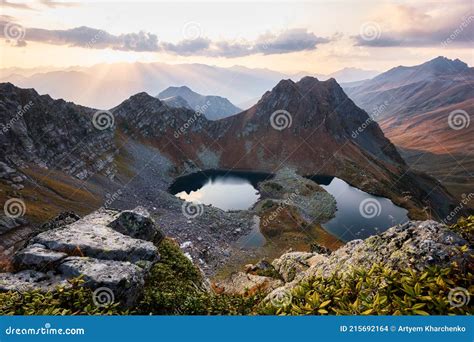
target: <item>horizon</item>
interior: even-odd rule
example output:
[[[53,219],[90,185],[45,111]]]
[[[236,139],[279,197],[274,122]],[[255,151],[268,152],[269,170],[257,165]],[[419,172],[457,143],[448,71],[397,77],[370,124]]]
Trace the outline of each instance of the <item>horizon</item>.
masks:
[[[379,74],[386,72],[397,67],[412,67],[426,63],[440,57],[444,57],[453,61],[458,60],[467,64],[470,69],[474,66],[466,61],[456,57],[450,58],[444,55],[432,56],[431,58],[416,64],[402,65],[404,64],[395,65],[383,70],[368,70],[353,66],[350,65],[330,72],[313,73],[302,70],[290,73],[281,72],[267,67],[251,67],[239,64],[223,67],[215,64],[197,63],[187,62],[189,63],[168,63],[157,61],[146,62],[140,61],[129,62],[131,61],[115,62],[104,62],[88,65],[71,65],[59,67],[55,67],[51,65],[45,65],[25,68],[12,66],[13,67],[0,67],[0,71],[3,71],[11,69],[19,69],[23,71],[29,71],[41,69],[49,69],[45,71],[38,71],[38,73],[42,73],[58,71],[66,71],[67,69],[82,68],[91,68],[103,65],[113,65],[124,64],[128,65],[139,64],[152,64],[175,65],[199,65],[225,69],[240,68],[245,68],[251,70],[264,70],[282,74],[285,76],[290,76],[307,73],[307,76],[320,75],[327,76],[342,71],[351,69],[363,71],[373,71]]]

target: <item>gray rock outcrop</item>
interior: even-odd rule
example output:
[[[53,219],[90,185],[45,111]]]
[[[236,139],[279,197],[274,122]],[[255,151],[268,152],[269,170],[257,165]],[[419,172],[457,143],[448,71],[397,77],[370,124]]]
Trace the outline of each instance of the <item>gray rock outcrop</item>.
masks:
[[[27,291],[35,289],[42,291],[49,291],[54,290],[59,286],[68,286],[67,280],[81,276],[85,286],[95,289],[104,286],[114,293],[114,298],[126,306],[132,305],[140,296],[146,275],[152,265],[159,260],[159,254],[157,248],[152,241],[160,240],[163,236],[146,210],[142,208],[122,212],[118,211],[101,209],[76,221],[68,215],[64,219],[56,222],[67,222],[70,218],[73,222],[45,231],[32,238],[27,246],[16,253],[13,258],[16,273],[0,273],[0,291]]]
[[[354,240],[349,242],[329,255],[314,253],[293,252],[284,254],[279,258],[274,260],[272,264],[286,282],[284,286],[273,292],[288,290],[296,286],[302,281],[318,276],[327,277],[334,273],[345,274],[356,268],[370,269],[375,264],[380,264],[392,269],[412,269],[421,271],[430,266],[436,265],[442,267],[447,266],[455,261],[463,270],[472,267],[471,260],[473,253],[472,245],[445,225],[434,221],[409,221],[409,222],[395,226],[380,234],[372,236],[364,240]],[[460,247],[468,246],[467,250]],[[272,293],[266,298],[271,299]]]

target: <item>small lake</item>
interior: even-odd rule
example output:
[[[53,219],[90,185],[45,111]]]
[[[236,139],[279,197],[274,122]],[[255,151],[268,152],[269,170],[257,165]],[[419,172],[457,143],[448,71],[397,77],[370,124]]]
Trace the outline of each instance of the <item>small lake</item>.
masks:
[[[324,229],[336,237],[345,242],[355,239],[364,239],[371,235],[379,233],[397,224],[408,221],[407,210],[393,204],[389,199],[372,195],[358,189],[336,177],[320,176],[312,176],[308,177],[319,184],[327,191],[335,197],[337,204],[337,211],[334,218],[321,225]],[[242,172],[219,170],[206,170],[176,179],[169,190],[173,195],[190,202],[198,202],[225,210],[245,210],[250,208],[261,198],[256,186],[260,182],[273,176],[265,173]],[[264,241],[257,224],[252,232],[251,244],[257,246]]]
[[[407,210],[397,206],[389,199],[372,195],[358,189],[350,185],[338,177],[319,176],[308,177],[322,186],[327,191],[335,197],[337,204],[337,211],[334,218],[321,225],[325,229],[341,240],[345,242],[355,239],[364,239],[372,235],[382,232],[395,225],[408,221]]]
[[[259,192],[256,188],[258,183],[268,178],[272,177],[270,174],[262,173],[216,170],[206,170],[178,178],[171,186],[169,191],[176,196],[186,201],[193,202],[197,202],[216,207],[226,211],[231,210],[246,210],[253,206],[260,198]]]

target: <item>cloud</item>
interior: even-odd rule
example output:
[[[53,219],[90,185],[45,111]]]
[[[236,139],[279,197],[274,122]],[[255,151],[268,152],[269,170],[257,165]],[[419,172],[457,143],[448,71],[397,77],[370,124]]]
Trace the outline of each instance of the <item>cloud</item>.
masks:
[[[40,0],[39,2],[43,5],[50,8],[67,7],[72,7],[77,6],[80,4],[77,2],[66,2],[62,1],[44,0]]]
[[[5,8],[24,9],[31,10],[33,9],[29,4],[21,2],[12,2],[5,0],[0,0],[0,3],[1,7]]]
[[[270,34],[260,36],[257,41],[256,50],[264,54],[277,54],[298,51],[311,50],[315,49],[318,44],[328,43],[329,39],[315,36],[317,35],[304,29],[294,29],[285,31],[278,35]]]
[[[63,30],[50,30],[35,28],[22,28],[25,33],[23,39],[24,43],[17,46],[25,46],[28,41],[40,42],[48,44],[59,45],[64,45],[98,49],[109,48],[126,51],[158,51],[159,49],[157,36],[153,34],[144,32],[114,35],[102,30],[82,26],[73,29]],[[0,21],[0,35],[8,39],[5,28],[8,22],[4,21]]]
[[[225,57],[229,58],[260,54],[268,55],[273,54],[282,54],[307,50],[312,50],[316,49],[318,44],[323,44],[329,42],[329,39],[316,36],[315,34],[304,29],[292,29],[277,33],[267,33],[258,37],[255,41],[250,41],[242,39],[231,41],[221,41],[213,42],[205,38],[199,38],[192,40],[186,40],[177,44],[167,43],[162,44],[163,50],[182,55],[200,55],[214,57]]]
[[[237,41],[215,41],[199,36],[194,39],[185,39],[177,43],[165,42],[160,42],[155,34],[143,31],[116,35],[111,34],[103,30],[83,26],[65,30],[52,30],[37,28],[27,28],[21,27],[25,33],[21,43],[15,46],[24,46],[29,42],[38,42],[56,45],[62,45],[96,49],[104,49],[108,48],[116,50],[144,52],[164,52],[184,56],[206,56],[231,58],[259,54],[269,55],[274,54],[281,54],[316,49],[317,45],[327,43],[330,39],[319,37],[305,29],[293,29],[284,31],[277,34],[273,33],[268,33],[260,36],[254,41],[241,40]],[[0,20],[0,35],[8,39],[5,35],[4,30],[9,20]]]
[[[35,2],[29,1],[23,1],[25,2],[17,1],[13,2],[6,0],[0,0],[1,7],[6,8],[10,8],[22,10],[36,10],[40,9],[36,5],[52,8],[67,7],[72,7],[80,5],[78,2],[66,2],[62,1],[44,0],[40,0]]]
[[[161,46],[163,50],[169,52],[184,56],[205,54],[209,50],[211,46],[211,41],[208,39],[199,37],[195,39],[188,39],[181,41],[177,44],[169,43],[162,43]]]
[[[393,6],[386,8],[385,13],[380,15],[379,18],[361,25],[361,31],[359,35],[353,37],[357,46],[382,47],[392,47],[396,46],[405,47],[422,47],[437,46],[449,42],[461,47],[471,47],[474,42],[474,13],[469,5],[468,7],[466,2],[462,1],[455,4],[454,3],[449,6],[443,4],[438,6],[434,5],[429,7],[415,7],[403,5]],[[368,26],[372,31],[369,33],[364,31]]]

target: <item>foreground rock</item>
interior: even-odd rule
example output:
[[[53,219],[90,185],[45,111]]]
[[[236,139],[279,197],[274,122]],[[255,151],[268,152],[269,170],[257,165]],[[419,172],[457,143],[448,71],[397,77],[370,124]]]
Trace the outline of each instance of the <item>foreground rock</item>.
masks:
[[[68,278],[72,278],[82,276],[85,282],[84,285],[93,288],[106,287],[112,291],[116,297],[121,298],[123,303],[127,306],[133,305],[139,297],[144,284],[144,270],[136,265],[128,262],[124,262],[107,260],[101,260],[93,258],[83,257],[69,257],[61,263],[58,269],[62,275]]]
[[[269,277],[262,276],[241,272],[237,272],[232,274],[229,278],[213,285],[213,288],[216,293],[225,294],[252,295],[258,292],[268,293],[284,284],[281,280],[276,279]]]
[[[122,212],[111,210],[100,210],[74,222],[41,233],[34,237],[27,246],[14,255],[14,262],[16,273],[0,273],[0,291],[27,291],[35,289],[42,291],[54,290],[59,286],[68,286],[67,280],[81,276],[85,286],[95,289],[101,287],[106,287],[113,292],[115,298],[127,306],[133,305],[141,293],[146,275],[151,266],[160,259],[157,248],[152,242],[132,237],[139,236],[153,241],[160,240],[163,235],[145,210],[140,207],[134,210]]]
[[[397,225],[378,235],[371,236],[365,240],[353,240],[329,255],[312,252],[290,252],[273,261],[272,265],[277,273],[274,281],[284,280],[286,284],[274,290],[267,296],[267,300],[277,297],[298,285],[301,281],[308,280],[316,276],[328,277],[336,272],[343,276],[355,268],[362,268],[369,269],[376,263],[392,269],[411,269],[421,271],[430,266],[449,267],[454,261],[464,270],[472,270],[472,264],[473,246],[466,240],[443,224],[433,221],[410,221],[404,224]],[[223,282],[222,286],[236,293],[240,293],[252,285],[251,278],[247,282],[242,274],[238,274]]]

